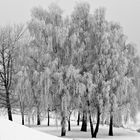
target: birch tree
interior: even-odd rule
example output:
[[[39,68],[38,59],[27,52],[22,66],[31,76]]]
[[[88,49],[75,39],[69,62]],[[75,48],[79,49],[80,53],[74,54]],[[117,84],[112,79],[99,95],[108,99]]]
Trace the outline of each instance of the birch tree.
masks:
[[[23,26],[8,26],[0,29],[0,72],[1,86],[4,90],[4,99],[6,102],[6,106],[8,115],[8,119],[12,121],[12,117],[11,102],[10,104],[11,98],[11,89],[12,83],[14,72],[15,55],[16,50],[19,44],[18,44],[24,33]]]

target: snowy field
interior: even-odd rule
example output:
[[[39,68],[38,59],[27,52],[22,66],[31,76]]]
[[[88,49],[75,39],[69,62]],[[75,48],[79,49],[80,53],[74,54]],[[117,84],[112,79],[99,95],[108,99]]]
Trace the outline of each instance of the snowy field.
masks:
[[[100,125],[99,133],[97,135],[97,139],[109,139],[118,140],[123,139],[128,140],[126,139],[130,140],[134,139],[138,140],[138,139],[140,140],[140,133],[139,133],[136,131],[131,129],[121,128],[114,128],[114,136],[112,137],[108,136],[108,126],[104,126]],[[87,139],[91,139],[90,128],[88,125],[88,132],[81,132],[80,129],[80,125],[79,127],[74,125],[73,125],[70,132],[67,131],[67,134],[65,138],[80,139],[78,140]],[[40,126],[39,127],[37,126],[31,128],[35,128],[33,129],[38,130],[47,134],[55,135],[56,136],[60,137],[60,127],[50,126],[49,127],[44,125],[45,126]]]
[[[0,140],[27,140],[31,139],[34,140],[63,140],[80,139],[78,140],[87,139],[91,139],[90,137],[90,133],[89,129],[88,132],[81,132],[79,131],[79,127],[72,127],[72,131],[71,132],[67,132],[67,136],[62,138],[60,136],[59,138],[60,132],[60,127],[57,128],[53,126],[48,127],[42,126],[37,127],[33,127],[34,129],[24,126],[14,122],[11,122],[5,119],[0,119]],[[134,139],[135,140],[139,140],[140,138],[140,133],[138,133],[135,131],[130,130],[121,128],[115,128],[114,131],[115,136],[111,137],[107,136],[108,128],[107,126],[101,126],[97,139],[101,140],[105,139],[122,140],[120,139],[130,140]],[[46,132],[44,133],[43,134],[42,132]],[[39,132],[39,131],[43,131],[41,132]],[[38,131],[36,130],[40,130]],[[53,136],[54,135],[56,136]],[[59,137],[56,137],[57,136]]]
[[[48,127],[46,124],[47,124],[47,120],[45,120],[41,123],[44,123],[40,126],[32,125],[29,127],[20,125],[21,121],[21,119],[19,115],[13,115],[14,122],[12,122],[8,121],[6,116],[0,117],[0,140],[26,140],[30,139],[37,140],[68,140],[75,139],[79,140],[88,139],[86,140],[92,139],[90,133],[90,128],[88,125],[88,132],[81,132],[80,130],[80,126],[75,126],[76,122],[75,121],[71,121],[72,127],[71,125],[71,130],[69,133],[67,130],[67,136],[62,138],[61,136],[60,138],[60,126],[56,126],[56,123],[54,119],[52,119],[50,120],[51,126]],[[120,139],[129,140],[140,140],[140,133],[137,132],[136,129],[139,128],[139,123],[137,120],[137,124],[130,124],[131,128],[114,128],[114,136],[112,137],[110,137],[106,134],[108,134],[108,126],[103,125],[105,126],[100,125],[99,134],[98,132],[97,139],[102,140],[110,139],[115,140],[122,140]],[[58,124],[60,123],[59,121]]]
[[[23,126],[17,123],[9,121],[5,119],[1,119],[0,117],[0,140],[63,140],[63,138],[61,138],[48,134],[43,133],[27,127],[25,126]]]

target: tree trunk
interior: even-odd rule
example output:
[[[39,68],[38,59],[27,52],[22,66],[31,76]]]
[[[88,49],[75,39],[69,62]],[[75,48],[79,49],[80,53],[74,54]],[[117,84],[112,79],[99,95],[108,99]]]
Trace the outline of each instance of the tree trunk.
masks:
[[[65,96],[63,96],[62,98],[61,96],[61,101],[62,99],[61,104],[61,136],[66,136],[66,103]],[[63,91],[64,93],[64,90]]]
[[[77,126],[79,126],[80,120],[80,111],[78,111],[78,117],[77,122]]]
[[[61,114],[61,118],[62,116],[61,121],[61,136],[65,136],[66,134],[66,118],[65,111],[62,111]]]
[[[21,112],[22,118],[22,125],[24,125],[24,112],[23,111]]]
[[[37,107],[37,125],[40,125],[41,123],[40,118],[40,114],[39,107]]]
[[[96,127],[94,132],[93,137],[96,138],[99,128],[100,118],[100,113],[98,109],[97,116],[97,122]]]
[[[19,99],[20,111],[21,113],[22,125],[24,125],[24,102],[23,104],[20,100],[20,97]]]
[[[68,131],[71,131],[71,126],[70,121],[70,117],[69,115],[68,122]]]
[[[11,106],[9,97],[9,93],[7,91],[6,96],[6,102],[7,108],[8,118],[11,122],[13,120],[12,117]]]
[[[110,118],[109,131],[109,136],[113,136],[113,116],[114,115],[110,114]]]
[[[50,126],[50,118],[49,111],[49,107],[48,109],[48,126]]]
[[[91,136],[93,139],[94,130],[92,120],[90,110],[89,112],[89,116],[90,126],[91,132]]]
[[[85,131],[86,133],[87,129],[87,112],[85,111],[83,111],[83,115],[82,122],[81,131]]]
[[[31,115],[30,116],[31,112],[29,110],[28,113],[28,124],[30,127],[31,123],[30,119]]]
[[[90,108],[90,102],[88,100],[87,104],[88,102],[88,111],[90,124],[91,136],[93,139],[94,130],[92,120]]]

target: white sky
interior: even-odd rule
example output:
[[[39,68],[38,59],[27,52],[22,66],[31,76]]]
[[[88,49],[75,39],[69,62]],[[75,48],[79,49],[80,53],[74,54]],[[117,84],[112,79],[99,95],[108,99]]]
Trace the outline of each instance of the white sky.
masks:
[[[91,11],[94,11],[96,8],[101,7],[105,7],[106,9],[106,16],[108,20],[110,20],[115,21],[120,23],[124,30],[124,33],[128,36],[128,40],[136,44],[140,54],[140,0],[87,0],[89,3],[91,7]],[[63,9],[65,14],[67,14],[71,13],[76,1],[78,0],[0,0],[0,25],[10,24],[17,23],[23,23],[27,22],[30,18],[30,13],[31,9],[35,6],[41,6],[46,9],[51,2],[55,2]],[[79,0],[77,1],[81,1],[83,0]]]

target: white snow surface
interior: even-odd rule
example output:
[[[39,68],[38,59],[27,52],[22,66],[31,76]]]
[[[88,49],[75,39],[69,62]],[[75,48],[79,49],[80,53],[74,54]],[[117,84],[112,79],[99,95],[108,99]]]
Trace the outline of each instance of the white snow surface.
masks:
[[[99,131],[97,135],[97,139],[100,140],[123,140],[121,139],[128,140],[140,140],[140,133],[139,133],[136,131],[131,129],[121,128],[113,128],[114,134],[114,136],[108,136],[108,126],[106,125],[100,125],[100,127]],[[80,123],[80,126],[73,125],[72,124],[70,133],[68,130],[66,136],[63,138],[68,138],[76,140],[91,140],[90,126],[88,124],[88,131],[86,132],[82,132],[80,131],[81,125]],[[45,126],[33,126],[35,127],[31,127],[42,132],[51,134],[59,137],[60,135],[60,129],[61,131],[60,127],[50,126],[49,127]],[[95,128],[95,125],[94,126]]]
[[[33,129],[27,127],[16,123],[5,119],[0,119],[0,140],[64,140],[64,139],[59,137],[48,134],[43,133]],[[66,138],[65,140],[67,140]]]
[[[19,115],[13,115],[13,119],[14,121],[12,122],[7,119],[7,116],[0,116],[0,140],[44,140],[91,140],[90,127],[88,124],[88,132],[82,132],[80,131],[81,123],[80,126],[76,126],[76,122],[75,120],[71,121],[71,130],[69,133],[67,130],[67,133],[65,137],[60,137],[61,131],[60,125],[60,121],[58,119],[58,124],[56,127],[56,123],[55,119],[50,118],[50,125],[48,128],[47,123],[47,119],[42,121],[41,124],[43,125],[39,126],[35,126],[36,120],[34,124],[31,123],[30,127],[25,126],[21,125],[21,116]],[[137,132],[136,129],[140,129],[140,113],[137,118],[138,118],[137,123],[130,123],[127,128],[113,128],[114,134],[114,136],[108,136],[108,126],[104,125],[100,125],[99,133],[97,135],[97,139],[100,140],[140,140],[140,133]],[[27,121],[24,122],[26,122],[25,124],[27,125]],[[95,123],[94,126],[95,128]]]
[[[73,140],[71,139],[76,140],[90,140],[93,138],[90,138],[90,131],[88,128],[88,132],[81,132],[79,128],[81,127],[73,126],[72,125],[72,130],[71,132],[67,132],[67,136],[62,138],[60,136],[60,127],[50,126],[49,127],[42,125],[44,126],[38,126],[33,127],[34,129],[24,126],[21,125],[17,123],[4,119],[0,119],[0,140]],[[112,137],[110,137],[107,135],[108,131],[108,126],[102,126],[101,124],[99,132],[97,136],[97,139],[102,140],[108,139],[111,140],[123,140],[121,139],[128,140],[140,140],[140,133],[136,132],[137,131],[121,128],[114,128],[114,136]],[[88,127],[89,129],[89,126]],[[34,130],[35,129],[37,130]],[[38,130],[40,131],[37,131]],[[41,131],[43,132],[40,132]],[[51,134],[53,135],[50,135]]]

